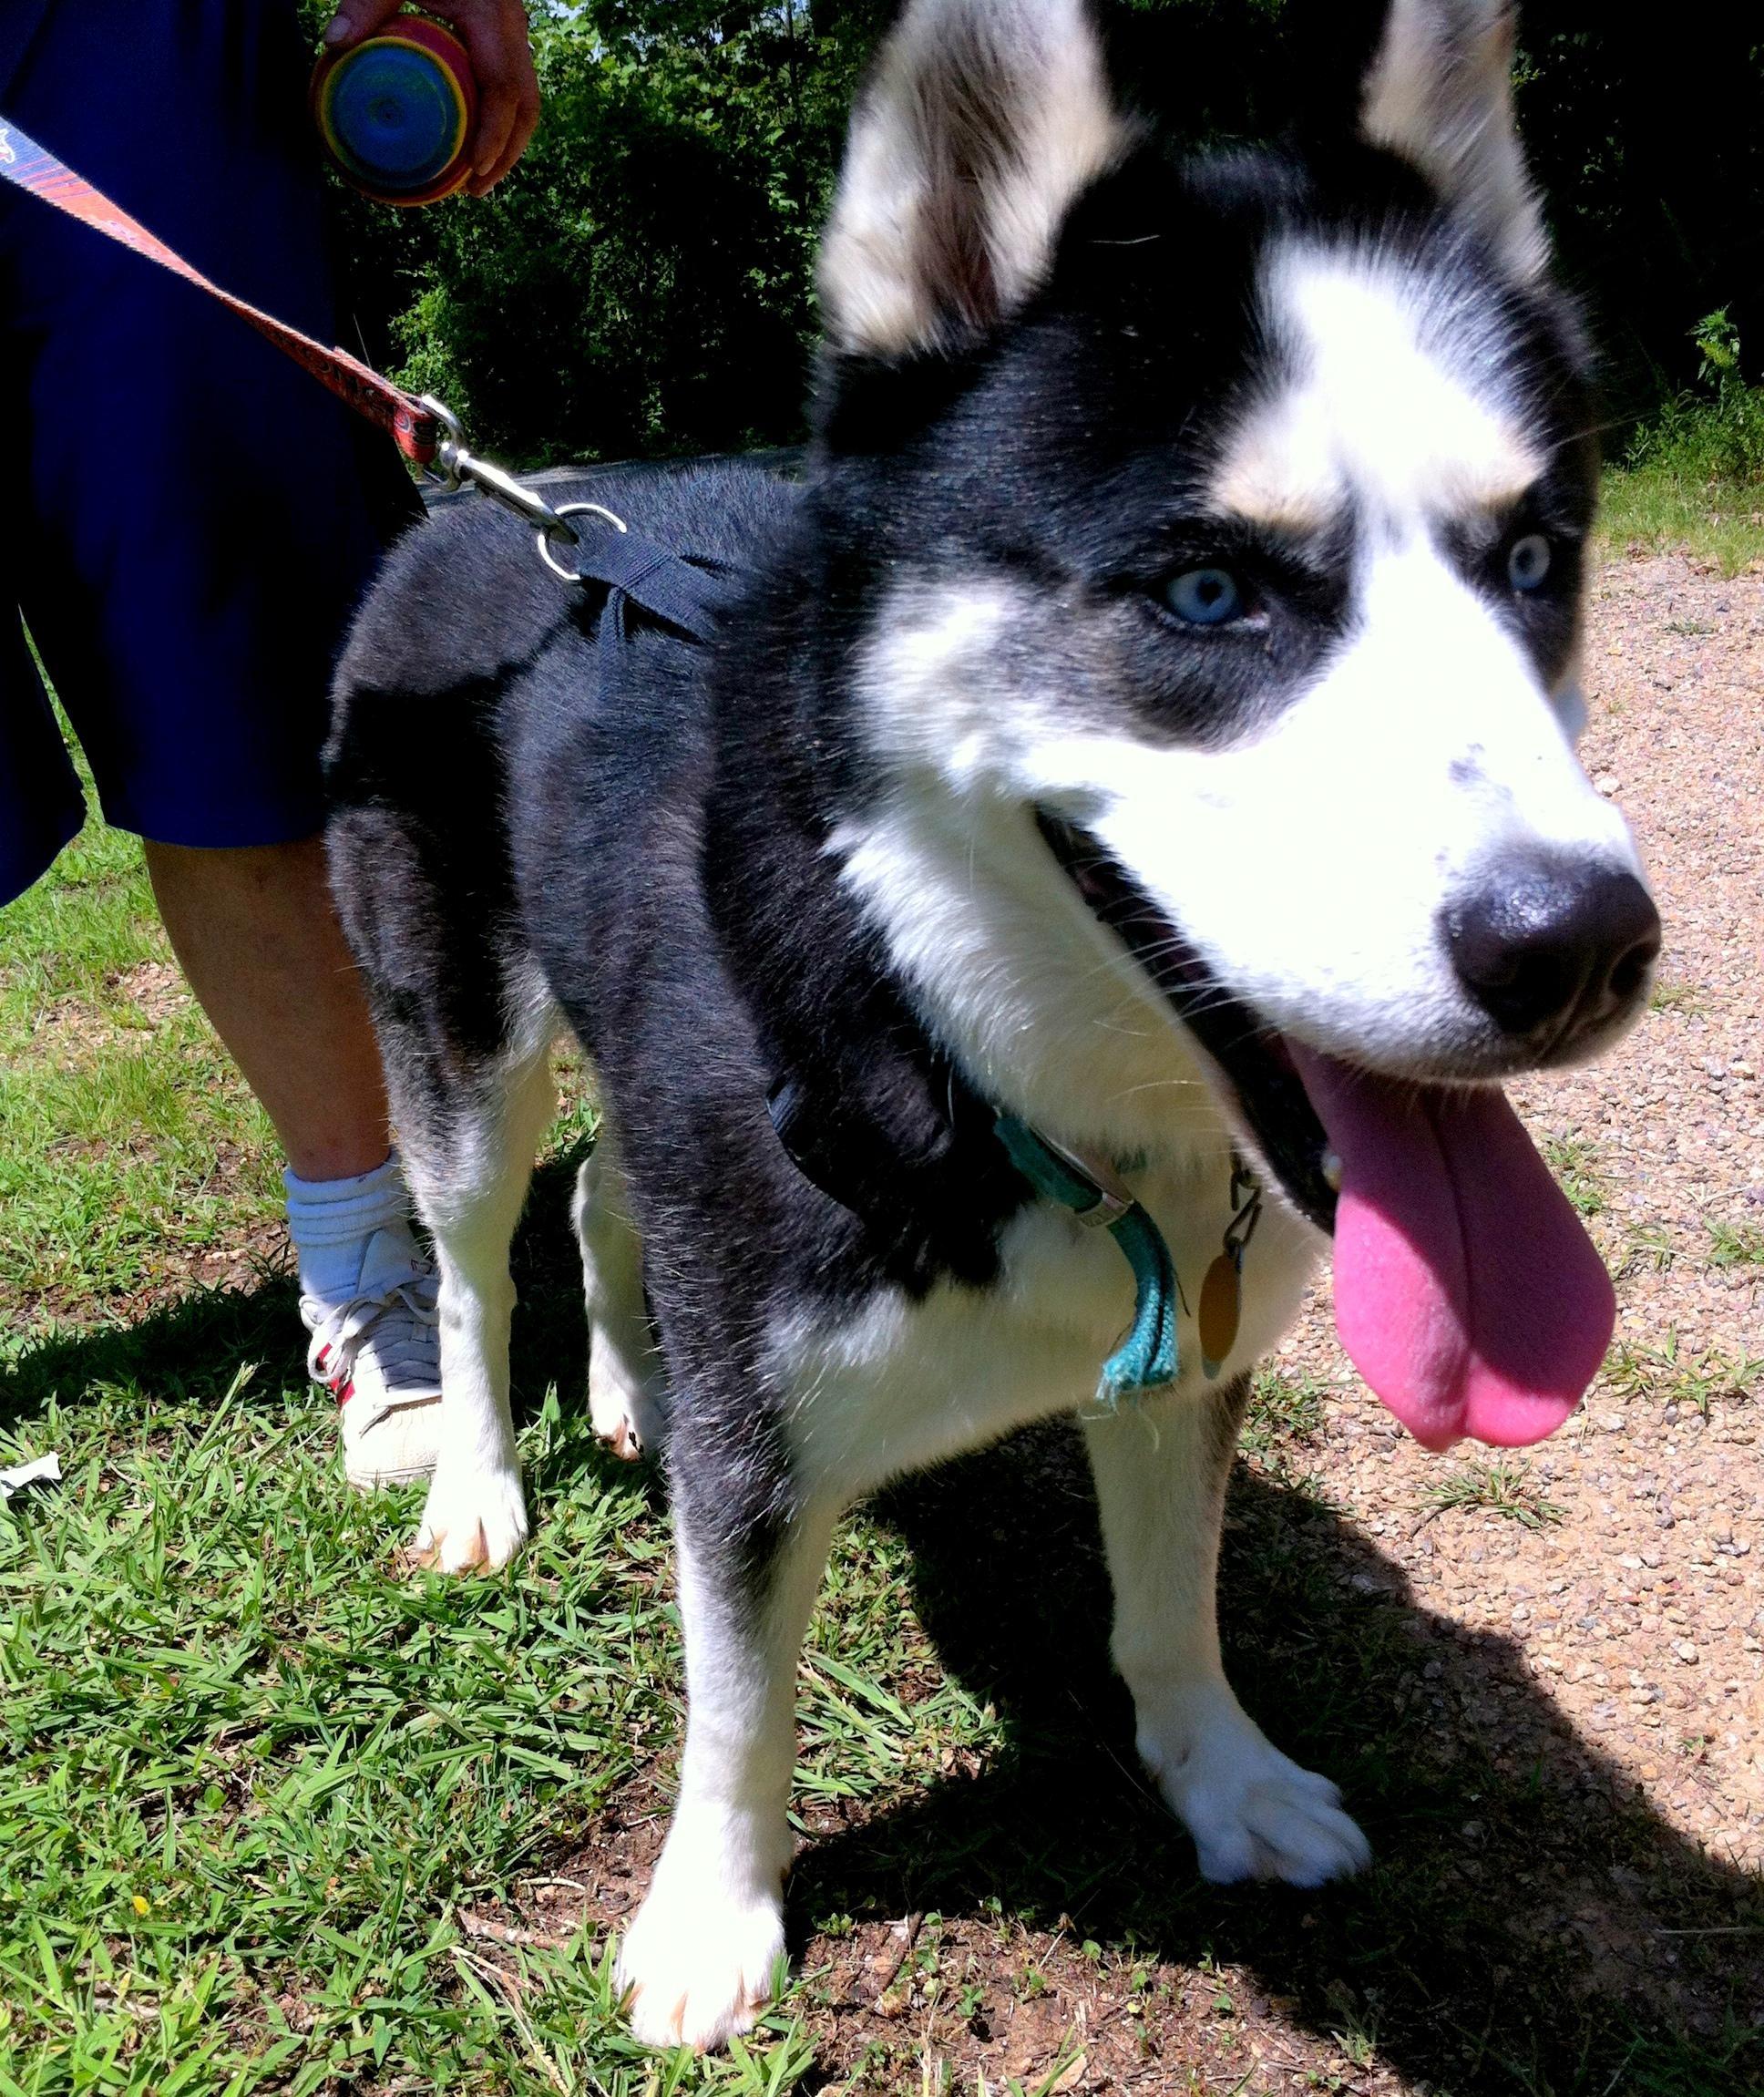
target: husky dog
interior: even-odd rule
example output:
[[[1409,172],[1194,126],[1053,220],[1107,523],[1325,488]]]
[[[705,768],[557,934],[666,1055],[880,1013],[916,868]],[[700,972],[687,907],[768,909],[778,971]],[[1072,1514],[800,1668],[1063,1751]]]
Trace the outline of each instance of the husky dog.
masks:
[[[800,483],[736,466],[590,484],[623,522],[731,587],[710,638],[548,576],[518,527],[487,511],[448,516],[406,541],[364,608],[340,670],[331,850],[338,897],[374,1002],[407,1173],[438,1251],[446,1427],[417,1547],[446,1570],[505,1566],[528,1533],[508,1403],[509,1243],[552,1104],[549,1047],[566,1024],[591,1058],[606,1116],[574,1209],[587,1279],[593,1421],[620,1450],[661,1450],[672,1498],[690,1708],[675,1819],[620,1967],[641,2038],[708,2046],[751,2023],[781,1953],[795,1659],[839,1511],[885,1481],[1060,1412],[1082,1418],[1116,1599],[1113,1653],[1135,1701],[1139,1749],[1211,1878],[1324,1882],[1369,1855],[1333,1784],[1270,1745],[1223,1679],[1213,1602],[1221,1506],[1250,1368],[1286,1329],[1333,1232],[1338,1325],[1371,1385],[1423,1443],[1532,1441],[1567,1416],[1598,1363],[1613,1312],[1603,1269],[1498,1089],[1503,1075],[1584,1058],[1610,1042],[1643,1000],[1659,930],[1625,824],[1574,759],[1583,556],[1595,487],[1581,335],[1557,293],[1513,124],[1507,0],[1394,0],[1358,115],[1312,153],[1174,158],[1119,111],[1082,0],[909,0],[858,107],[819,267],[827,335],[813,447]]]

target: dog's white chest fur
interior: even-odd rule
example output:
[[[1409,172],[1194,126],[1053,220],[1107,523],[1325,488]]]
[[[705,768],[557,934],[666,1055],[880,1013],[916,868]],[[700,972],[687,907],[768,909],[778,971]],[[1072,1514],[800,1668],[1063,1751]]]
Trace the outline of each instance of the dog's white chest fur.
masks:
[[[983,1444],[1034,1419],[1093,1408],[1101,1367],[1133,1320],[1135,1283],[1127,1259],[1113,1238],[1049,1201],[1038,1201],[1011,1220],[1000,1237],[1000,1277],[983,1290],[945,1281],[917,1301],[901,1290],[879,1291],[856,1316],[797,1318],[774,1336],[774,1361],[790,1395],[788,1419],[794,1466],[805,1484],[849,1498],[897,1475]],[[1227,1169],[1191,1158],[1133,1174],[1131,1184],[1169,1243],[1182,1291],[1179,1389],[1197,1395],[1212,1386],[1204,1374],[1195,1318],[1202,1277],[1219,1250],[1230,1213]],[[1223,1382],[1255,1363],[1289,1323],[1314,1263],[1316,1238],[1282,1208],[1269,1204],[1245,1256],[1241,1318],[1236,1342],[1214,1382]]]

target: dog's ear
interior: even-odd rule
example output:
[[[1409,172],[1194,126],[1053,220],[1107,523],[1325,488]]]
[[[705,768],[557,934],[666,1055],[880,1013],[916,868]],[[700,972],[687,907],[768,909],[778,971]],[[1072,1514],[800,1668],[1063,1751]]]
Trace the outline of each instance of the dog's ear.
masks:
[[[1380,46],[1365,85],[1361,118],[1365,138],[1410,161],[1488,240],[1503,265],[1523,282],[1540,275],[1548,263],[1548,243],[1537,199],[1529,180],[1514,123],[1512,84],[1515,23],[1512,0],[1391,0]]]
[[[819,263],[818,283],[827,336],[840,349],[883,355],[955,345],[990,326],[1018,306],[1045,276],[1061,221],[1075,197],[1120,154],[1127,133],[1109,91],[1100,42],[1082,0],[909,0],[859,99]]]

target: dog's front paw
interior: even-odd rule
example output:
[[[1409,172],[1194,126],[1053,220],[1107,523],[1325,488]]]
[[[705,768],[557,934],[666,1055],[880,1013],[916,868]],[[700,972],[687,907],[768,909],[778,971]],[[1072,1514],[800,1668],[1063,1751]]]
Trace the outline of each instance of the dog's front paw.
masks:
[[[1269,1743],[1223,1683],[1190,1694],[1140,1732],[1139,1749],[1169,1804],[1187,1827],[1195,1844],[1202,1875],[1215,1883],[1274,1877],[1302,1887],[1359,1872],[1371,1861],[1370,1846],[1358,1825],[1340,1808],[1340,1792],[1328,1778],[1301,1767]]]
[[[620,1459],[633,1461],[661,1446],[663,1414],[656,1392],[660,1377],[633,1367],[607,1328],[596,1324],[591,1333],[588,1372],[588,1396],[591,1424],[596,1434]]]
[[[528,1537],[529,1526],[518,1469],[450,1467],[444,1455],[429,1490],[419,1532],[407,1556],[411,1564],[453,1574],[498,1571],[514,1558]]]
[[[644,2045],[710,2049],[749,2029],[773,1992],[774,1974],[785,1950],[781,1905],[777,1897],[754,1896],[744,1902],[732,1893],[703,1886],[676,1887],[661,1875],[623,1940],[617,1967],[618,1983],[628,1994],[628,2014],[633,2033]]]

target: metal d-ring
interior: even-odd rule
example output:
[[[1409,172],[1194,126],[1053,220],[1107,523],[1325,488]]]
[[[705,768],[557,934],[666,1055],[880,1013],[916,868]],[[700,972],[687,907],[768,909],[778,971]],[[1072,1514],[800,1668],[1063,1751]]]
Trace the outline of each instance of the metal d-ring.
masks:
[[[595,514],[622,534],[629,530],[626,522],[606,507],[590,501],[579,501],[559,506],[550,518],[536,526],[536,537],[541,558],[552,572],[567,582],[579,585],[588,579],[580,571],[563,566],[551,550],[554,540],[561,539],[570,545],[579,545],[579,537],[566,520],[576,514]]]
[[[437,398],[425,395],[418,405],[440,425],[443,434],[433,463],[426,470],[431,479],[450,492],[471,486],[533,527],[541,558],[557,577],[574,585],[592,579],[562,565],[551,551],[554,545],[579,546],[579,537],[567,520],[572,515],[592,513],[624,533],[629,529],[624,520],[604,506],[585,500],[553,508],[539,492],[492,462],[477,457],[466,445],[460,421]]]

